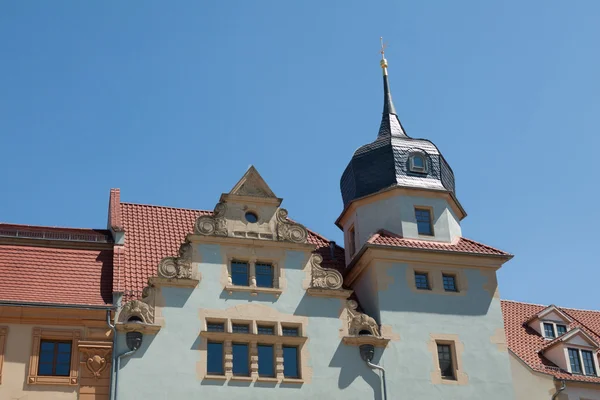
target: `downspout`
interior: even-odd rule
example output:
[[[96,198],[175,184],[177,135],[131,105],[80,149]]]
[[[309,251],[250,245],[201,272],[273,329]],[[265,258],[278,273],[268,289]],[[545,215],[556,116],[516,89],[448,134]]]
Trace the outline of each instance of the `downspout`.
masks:
[[[387,400],[386,377],[385,379],[385,369],[382,367],[378,365],[374,364],[369,361],[366,361],[367,365],[372,369],[377,369],[381,371],[382,372],[383,392],[383,396],[384,400]]]
[[[566,384],[565,380],[561,380],[562,384],[560,388],[557,389],[555,393],[552,397],[551,400],[555,400],[560,394],[560,393],[566,389]]]
[[[117,393],[116,388],[117,390],[118,377],[118,373],[120,366],[120,362],[122,358],[127,357],[132,355],[137,351],[139,347],[135,347],[131,350],[129,350],[119,355],[116,359],[116,366],[114,374],[114,386],[115,390],[113,398],[113,400],[117,400]]]
[[[374,356],[374,346],[370,344],[364,344],[359,346],[360,355],[361,357],[371,369],[376,369],[382,371],[383,393],[383,400],[387,400],[387,392],[385,374],[385,370],[382,366],[371,363]]]
[[[117,335],[115,325],[111,323],[111,312],[109,309],[107,312],[107,324],[110,328],[112,330],[113,340],[111,356],[111,368],[109,380],[110,384],[109,385],[110,390],[109,391],[109,400],[113,400],[113,391],[114,389],[113,384],[115,380],[114,376],[115,374],[115,361],[116,341]]]

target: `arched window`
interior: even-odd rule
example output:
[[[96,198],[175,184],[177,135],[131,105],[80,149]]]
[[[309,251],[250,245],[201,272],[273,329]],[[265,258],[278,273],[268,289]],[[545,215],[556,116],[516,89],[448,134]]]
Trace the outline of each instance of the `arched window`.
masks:
[[[418,153],[410,156],[410,161],[409,165],[410,169],[411,172],[424,173],[428,172],[427,171],[427,164],[426,157],[422,154]]]

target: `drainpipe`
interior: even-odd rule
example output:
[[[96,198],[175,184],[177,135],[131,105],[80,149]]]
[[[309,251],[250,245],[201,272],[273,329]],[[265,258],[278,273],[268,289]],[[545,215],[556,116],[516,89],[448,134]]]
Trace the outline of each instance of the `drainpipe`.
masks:
[[[557,389],[555,393],[552,397],[551,400],[555,400],[560,394],[560,393],[566,389],[566,383],[563,379],[562,382],[561,380],[562,384],[560,388]]]
[[[115,369],[115,359],[116,343],[117,335],[115,325],[111,323],[111,313],[109,309],[107,312],[107,324],[110,328],[112,330],[113,340],[111,356],[111,368],[109,380],[110,384],[109,385],[109,400],[113,400],[113,394],[114,386],[113,388]]]
[[[132,355],[139,349],[139,345],[137,346],[132,348],[132,349],[125,352],[119,355],[116,359],[116,366],[114,376],[114,386],[115,390],[113,398],[113,400],[117,400],[117,392],[118,374],[120,367],[120,363],[121,359]],[[127,332],[130,333],[140,333],[138,332]],[[141,338],[139,344],[141,345]]]
[[[371,363],[374,355],[374,346],[369,344],[364,344],[359,346],[360,354],[361,357],[371,369],[376,369],[382,371],[383,393],[383,400],[387,400],[387,394],[385,373],[385,369],[379,365]]]

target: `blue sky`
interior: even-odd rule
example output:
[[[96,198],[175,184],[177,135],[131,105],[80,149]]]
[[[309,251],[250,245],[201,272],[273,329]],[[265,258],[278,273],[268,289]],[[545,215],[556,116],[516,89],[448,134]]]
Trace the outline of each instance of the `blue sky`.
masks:
[[[455,171],[458,197],[469,214],[463,222],[463,235],[509,251],[516,255],[499,273],[502,298],[583,308],[599,308],[597,239],[600,226],[598,162],[600,99],[600,54],[598,50],[600,2],[596,1],[472,1],[366,2],[358,1],[102,2],[0,2],[0,146],[2,156],[0,221],[57,226],[106,227],[109,188],[120,187],[123,201],[211,210],[221,193],[229,191],[250,164],[254,164],[296,220],[341,243],[341,233],[333,224],[342,209],[339,179],[355,148],[376,138],[382,106],[379,36],[388,42],[387,56],[395,106],[409,135],[433,140]]]

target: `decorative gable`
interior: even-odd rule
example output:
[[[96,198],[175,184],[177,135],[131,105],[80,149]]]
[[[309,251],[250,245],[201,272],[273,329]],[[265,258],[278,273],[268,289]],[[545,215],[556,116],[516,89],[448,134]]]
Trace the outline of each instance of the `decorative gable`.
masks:
[[[194,227],[194,233],[200,235],[245,238],[262,240],[285,241],[297,243],[307,243],[308,233],[305,227],[287,219],[287,210],[280,207],[282,200],[276,196],[255,168],[251,166],[229,193],[222,194],[219,202],[215,207],[213,214],[200,216],[196,221]]]
[[[572,321],[570,317],[557,307],[553,305],[551,305],[532,316],[531,316],[526,324],[537,332],[542,336],[545,336],[544,331],[544,323],[551,323],[554,325],[559,324],[568,326]]]

